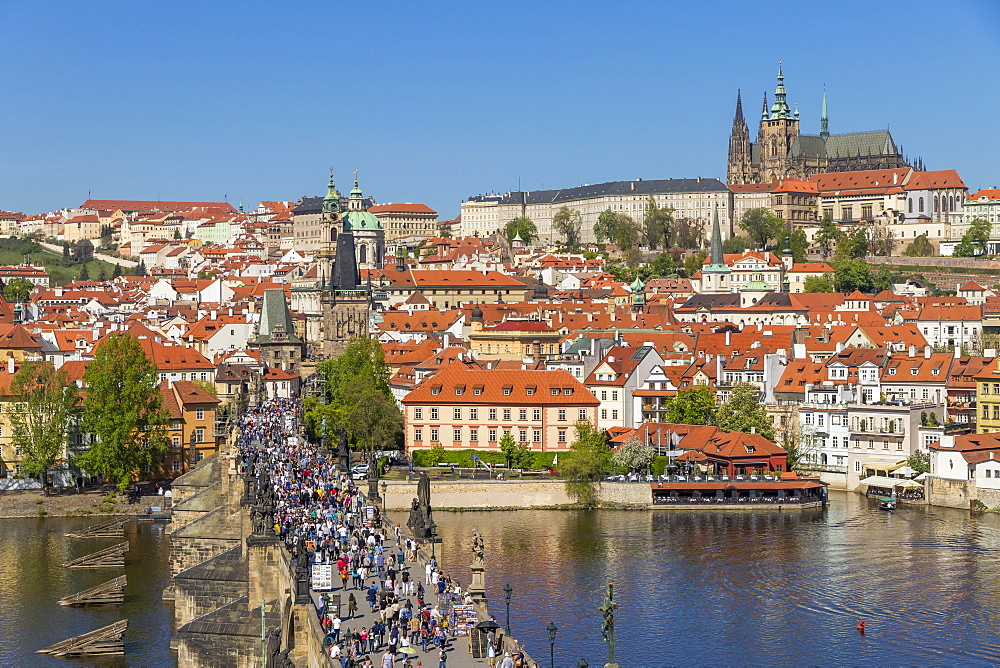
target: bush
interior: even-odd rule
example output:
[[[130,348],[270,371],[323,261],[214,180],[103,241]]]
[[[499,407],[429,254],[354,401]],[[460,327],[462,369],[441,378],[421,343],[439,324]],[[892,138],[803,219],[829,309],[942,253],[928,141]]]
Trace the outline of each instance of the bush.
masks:
[[[447,450],[439,445],[432,449],[416,450],[410,451],[414,467],[432,467],[442,463],[453,464],[460,468],[471,468],[473,464],[473,455],[478,455],[481,461],[493,465],[506,466],[506,457],[500,451],[486,451],[474,449],[452,450]],[[546,468],[551,467],[555,453],[545,452],[530,452],[529,468]]]

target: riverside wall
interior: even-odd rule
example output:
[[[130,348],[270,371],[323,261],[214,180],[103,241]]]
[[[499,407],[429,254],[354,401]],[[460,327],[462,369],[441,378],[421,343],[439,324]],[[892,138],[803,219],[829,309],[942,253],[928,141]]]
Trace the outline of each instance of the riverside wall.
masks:
[[[476,509],[484,510],[502,508],[551,508],[572,505],[576,501],[567,493],[565,482],[557,479],[543,480],[437,480],[431,479],[431,495],[435,508]],[[598,484],[598,499],[601,504],[615,506],[651,507],[652,503],[652,491],[650,485],[637,483],[603,482]],[[417,477],[413,476],[410,482],[400,481],[386,482],[385,500],[386,510],[405,510],[410,508],[412,501],[417,495]]]

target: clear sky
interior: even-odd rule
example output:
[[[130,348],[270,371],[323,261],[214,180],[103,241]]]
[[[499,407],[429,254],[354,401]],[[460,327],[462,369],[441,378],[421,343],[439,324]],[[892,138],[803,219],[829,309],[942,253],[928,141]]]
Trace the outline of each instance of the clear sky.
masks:
[[[623,178],[723,177],[737,88],[741,88],[754,137],[764,90],[772,97],[778,60],[783,59],[790,104],[800,109],[803,133],[817,133],[823,84],[828,88],[831,133],[886,128],[909,156],[921,155],[930,169],[956,168],[972,190],[1000,183],[1000,3],[990,0],[937,0],[770,3],[724,2],[351,2],[232,2],[228,0],[151,2],[0,0],[3,59],[0,75],[0,208],[35,213],[79,205],[87,198],[200,200],[259,201],[323,194],[331,165],[344,192],[357,168],[364,191],[381,202],[424,202],[447,218],[457,215],[462,199],[482,192],[567,187]]]

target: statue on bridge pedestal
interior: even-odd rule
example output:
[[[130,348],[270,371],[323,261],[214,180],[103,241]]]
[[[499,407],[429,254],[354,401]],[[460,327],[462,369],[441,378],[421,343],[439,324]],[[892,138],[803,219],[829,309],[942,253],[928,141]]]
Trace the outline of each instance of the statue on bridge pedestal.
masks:
[[[414,536],[419,540],[431,539],[429,526],[432,522],[432,511],[430,503],[430,481],[425,471],[421,473],[418,481],[417,492],[417,497],[412,500],[410,514],[407,524]]]

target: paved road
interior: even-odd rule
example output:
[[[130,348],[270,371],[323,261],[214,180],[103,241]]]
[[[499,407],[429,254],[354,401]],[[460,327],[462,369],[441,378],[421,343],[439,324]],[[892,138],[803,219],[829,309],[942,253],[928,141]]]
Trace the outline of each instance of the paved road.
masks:
[[[137,266],[139,262],[124,259],[100,253],[95,253],[94,258],[107,262],[111,264],[116,264],[128,268],[133,268]],[[38,242],[43,248],[61,256],[63,252],[63,247],[58,245],[51,244],[44,242]]]

